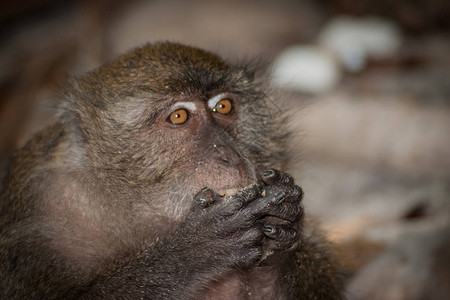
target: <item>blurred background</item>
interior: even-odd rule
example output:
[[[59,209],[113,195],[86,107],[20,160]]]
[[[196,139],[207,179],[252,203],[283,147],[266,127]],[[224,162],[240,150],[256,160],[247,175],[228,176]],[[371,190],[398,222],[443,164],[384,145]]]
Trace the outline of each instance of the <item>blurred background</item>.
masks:
[[[151,41],[172,40],[208,49],[234,61],[258,59],[264,67],[261,75],[271,78],[278,106],[291,113],[291,127],[295,135],[292,141],[295,159],[289,170],[306,192],[304,203],[308,214],[313,216],[335,247],[335,252],[347,274],[346,287],[349,299],[450,299],[450,0],[411,1],[305,0],[214,1],[198,0],[111,1],[1,0],[0,6],[0,162],[3,167],[13,151],[22,145],[35,132],[55,121],[53,108],[58,101],[58,89],[68,75],[80,75],[131,48]]]

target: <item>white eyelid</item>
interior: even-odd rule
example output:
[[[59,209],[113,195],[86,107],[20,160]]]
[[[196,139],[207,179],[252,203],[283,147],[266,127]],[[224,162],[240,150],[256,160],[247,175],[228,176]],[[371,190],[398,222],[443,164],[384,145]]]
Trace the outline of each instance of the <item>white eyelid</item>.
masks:
[[[223,94],[219,94],[209,99],[207,102],[208,107],[212,110],[214,110],[216,106],[217,102],[218,102],[222,99],[223,99],[225,95]]]
[[[178,102],[174,104],[172,108],[173,109],[175,110],[179,108],[186,108],[190,111],[193,112],[197,110],[197,109],[196,105],[192,102]]]

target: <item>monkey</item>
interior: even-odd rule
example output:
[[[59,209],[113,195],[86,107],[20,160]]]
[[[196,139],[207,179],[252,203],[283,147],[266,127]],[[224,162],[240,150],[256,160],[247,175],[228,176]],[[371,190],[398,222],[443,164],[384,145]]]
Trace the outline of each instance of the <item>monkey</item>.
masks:
[[[342,299],[342,284],[337,267],[327,248],[304,221],[303,192],[290,175],[282,171],[289,158],[287,143],[290,137],[284,112],[274,105],[262,79],[257,78],[254,67],[243,64],[233,64],[208,51],[171,42],[157,42],[138,47],[84,75],[69,79],[64,89],[56,123],[38,133],[21,149],[15,153],[2,185],[0,208],[0,298],[15,299]]]

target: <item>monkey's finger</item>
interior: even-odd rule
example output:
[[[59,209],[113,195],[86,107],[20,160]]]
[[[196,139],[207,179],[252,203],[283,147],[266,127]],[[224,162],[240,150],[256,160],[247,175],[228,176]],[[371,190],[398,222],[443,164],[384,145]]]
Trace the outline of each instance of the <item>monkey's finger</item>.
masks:
[[[211,189],[207,187],[205,187],[199,192],[194,196],[194,203],[201,207],[205,208],[210,206],[215,203],[219,200],[220,196]]]
[[[280,225],[266,224],[262,226],[262,230],[266,237],[267,237],[277,242],[275,243],[271,243],[270,248],[279,250],[282,249],[286,249],[292,246],[298,239],[298,232],[295,228],[284,225]]]
[[[273,208],[277,206],[286,199],[286,194],[284,191],[280,191],[276,194],[263,197],[258,200],[251,203],[244,209],[239,212],[242,214],[248,214],[251,219],[257,219],[262,217],[266,215],[273,210]]]
[[[233,214],[247,206],[256,199],[260,198],[260,190],[257,184],[252,184],[239,191],[234,195],[225,199],[225,206],[228,211]]]
[[[302,218],[303,214],[303,208],[301,202],[303,196],[303,192],[300,187],[295,185],[289,186],[278,186],[269,192],[269,196],[268,203],[270,204],[270,208],[267,213],[268,216],[274,216],[289,222],[297,222]],[[271,196],[276,192],[275,196]]]
[[[244,247],[256,246],[261,244],[264,234],[257,226],[253,226],[242,233],[238,240],[240,245]]]
[[[269,214],[272,214],[279,217],[287,217],[291,215],[295,217],[298,213],[301,208],[300,204],[303,196],[303,191],[299,186],[295,185],[286,186],[285,184],[280,186],[272,186],[267,188],[265,196],[254,202],[249,205],[249,209],[252,213],[253,216],[259,218]]]
[[[280,199],[282,202],[286,202],[299,203],[302,201],[304,193],[301,187],[297,185],[291,184],[293,185],[278,185],[268,186],[265,190],[265,198],[268,199],[264,201],[269,201],[278,194],[283,193],[284,197]]]
[[[288,174],[277,170],[275,169],[269,169],[265,171],[264,171],[261,176],[261,180],[267,185],[281,184],[286,185],[292,185],[294,182],[293,178]]]
[[[244,205],[245,205],[260,197],[260,187],[256,184],[252,184],[237,192],[236,196],[243,199],[244,201]]]
[[[286,202],[282,203],[278,206],[272,208],[266,215],[267,216],[277,217],[278,218],[286,221],[291,223],[295,223],[299,221],[303,216],[304,211],[303,210],[302,206],[298,203],[293,203]]]

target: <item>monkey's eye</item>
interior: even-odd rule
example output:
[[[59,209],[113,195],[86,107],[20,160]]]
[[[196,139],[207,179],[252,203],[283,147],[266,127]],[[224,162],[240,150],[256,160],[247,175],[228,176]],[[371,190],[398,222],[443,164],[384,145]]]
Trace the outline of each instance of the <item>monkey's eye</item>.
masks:
[[[221,100],[217,102],[213,110],[215,112],[217,112],[224,115],[229,114],[232,110],[233,107],[232,104],[231,100],[227,99],[221,99]]]
[[[171,113],[168,119],[169,122],[175,125],[180,125],[186,123],[189,117],[188,111],[185,109],[179,109]]]

